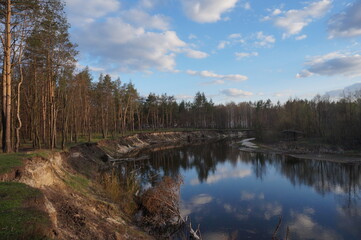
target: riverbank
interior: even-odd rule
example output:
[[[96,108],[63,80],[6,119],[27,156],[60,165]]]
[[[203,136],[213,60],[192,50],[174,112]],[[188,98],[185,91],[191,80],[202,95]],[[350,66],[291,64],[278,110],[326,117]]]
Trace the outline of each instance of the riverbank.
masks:
[[[127,161],[146,149],[156,151],[165,147],[169,148],[229,137],[240,137],[239,133],[234,131],[196,131],[192,132],[178,132],[146,133],[129,136],[115,140],[103,140],[96,143],[87,143],[78,145],[71,148],[66,152],[29,153],[21,157],[21,162],[5,169],[0,175],[0,200],[10,203],[13,195],[22,194],[16,191],[12,193],[8,191],[17,185],[38,193],[36,198],[26,197],[19,202],[19,206],[27,206],[31,202],[30,211],[39,211],[42,220],[32,223],[31,219],[22,219],[20,214],[24,211],[20,209],[16,224],[6,221],[10,216],[11,209],[0,209],[0,238],[9,239],[15,239],[20,237],[24,239],[42,238],[59,239],[153,239],[151,237],[133,224],[125,206],[118,203],[104,184],[104,173],[117,161]],[[18,230],[27,225],[33,225],[30,238],[30,233]],[[36,226],[41,222],[45,222],[40,229]],[[130,202],[133,196],[128,196]]]
[[[323,143],[316,141],[305,140],[285,142],[286,141],[281,141],[276,143],[268,144],[256,141],[253,137],[252,139],[246,139],[241,141],[241,150],[244,151],[264,153],[271,153],[280,154],[302,159],[313,160],[326,161],[344,163],[348,163],[361,162],[361,154],[360,150],[356,149],[352,150],[345,150],[341,147]]]

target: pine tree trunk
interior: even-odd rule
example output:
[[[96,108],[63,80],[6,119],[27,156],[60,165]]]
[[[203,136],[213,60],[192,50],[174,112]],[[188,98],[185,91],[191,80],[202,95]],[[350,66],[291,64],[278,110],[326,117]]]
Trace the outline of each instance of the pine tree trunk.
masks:
[[[5,33],[4,59],[3,70],[3,110],[2,114],[3,120],[2,119],[3,129],[3,152],[7,153],[12,152],[11,124],[11,111],[12,105],[11,101],[12,96],[11,85],[12,81],[11,63],[11,20],[12,14],[11,5],[11,1],[7,0],[6,9]]]

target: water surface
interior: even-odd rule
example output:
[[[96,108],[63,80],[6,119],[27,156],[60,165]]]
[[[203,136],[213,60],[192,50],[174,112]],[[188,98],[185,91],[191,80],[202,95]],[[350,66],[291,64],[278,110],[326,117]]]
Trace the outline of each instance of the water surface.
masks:
[[[184,183],[181,187],[181,213],[190,217],[194,226],[200,224],[203,238],[207,240],[240,239],[265,239],[270,240],[281,215],[283,219],[280,230],[279,237],[284,238],[288,226],[291,239],[361,239],[361,201],[360,197],[361,177],[361,164],[344,164],[321,161],[297,159],[285,156],[242,152],[234,145],[227,142],[219,142],[209,144],[159,151],[151,153],[151,159],[141,163],[141,174],[144,185],[152,185],[164,176],[172,176],[183,175]]]

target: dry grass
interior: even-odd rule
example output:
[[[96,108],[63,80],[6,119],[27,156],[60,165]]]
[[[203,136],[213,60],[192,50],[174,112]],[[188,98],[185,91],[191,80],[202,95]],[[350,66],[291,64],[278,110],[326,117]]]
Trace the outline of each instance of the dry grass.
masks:
[[[120,205],[124,212],[130,216],[134,214],[134,213],[138,207],[134,199],[135,194],[140,190],[140,186],[134,173],[127,176],[123,176],[114,169],[113,168],[112,172],[102,174],[101,179],[102,185],[108,197],[114,202]]]
[[[182,185],[183,181],[181,177],[174,178],[168,177],[163,177],[162,181],[161,181],[155,186],[145,191],[141,198],[141,202],[143,213],[142,220],[141,218],[142,223],[146,225],[150,233],[155,236],[159,239],[169,239],[173,234],[179,230],[184,221],[181,216],[179,208],[180,196],[180,186]]]

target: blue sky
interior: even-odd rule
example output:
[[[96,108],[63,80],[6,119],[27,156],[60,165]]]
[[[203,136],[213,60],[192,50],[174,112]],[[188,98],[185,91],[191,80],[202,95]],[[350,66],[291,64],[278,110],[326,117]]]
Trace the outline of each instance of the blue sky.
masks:
[[[71,27],[72,40],[79,45],[79,67],[89,66],[96,80],[100,73],[109,73],[114,79],[118,77],[124,82],[132,81],[144,97],[150,93],[175,95],[178,100],[191,100],[197,91],[203,92],[216,103],[237,102],[264,99],[285,101],[291,97],[311,98],[318,93],[322,94],[328,91],[343,88],[354,83],[361,82],[361,43],[361,1],[345,0],[282,1],[276,0],[110,0],[66,0],[66,9]]]

